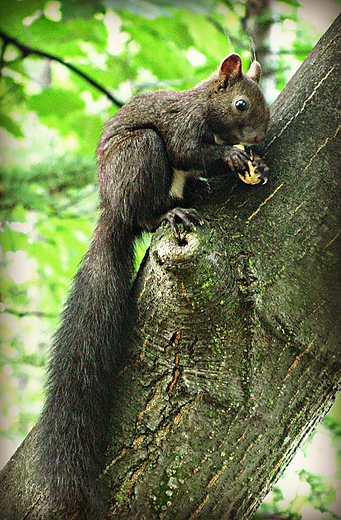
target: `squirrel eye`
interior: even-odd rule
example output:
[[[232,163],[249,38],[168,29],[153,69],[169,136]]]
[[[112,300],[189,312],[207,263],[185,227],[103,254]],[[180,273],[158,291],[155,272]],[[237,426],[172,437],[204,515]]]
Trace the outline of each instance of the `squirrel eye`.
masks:
[[[243,111],[245,111],[247,109],[247,105],[248,106],[246,101],[242,99],[240,99],[235,102],[235,106],[238,110]]]

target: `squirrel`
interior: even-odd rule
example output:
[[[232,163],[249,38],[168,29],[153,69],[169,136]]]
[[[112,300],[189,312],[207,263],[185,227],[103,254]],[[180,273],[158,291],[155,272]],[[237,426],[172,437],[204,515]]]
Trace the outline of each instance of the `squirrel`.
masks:
[[[238,143],[251,144],[260,143],[266,135],[269,119],[269,109],[258,85],[261,74],[261,65],[255,60],[246,74],[242,72],[241,58],[236,54],[230,54],[221,63],[217,72],[193,88],[183,91],[154,91],[136,95],[107,122],[97,148],[100,214],[88,251],[82,261],[63,311],[60,326],[54,336],[47,372],[45,403],[36,427],[36,466],[52,509],[58,512],[58,518],[68,518],[77,512],[76,518],[91,520],[104,517],[97,479],[104,468],[105,455],[109,442],[111,413],[115,406],[115,373],[122,357],[124,324],[130,312],[129,294],[133,272],[134,240],[145,230],[155,229],[162,220],[168,221],[175,234],[179,237],[179,222],[188,232],[203,221],[195,209],[181,207],[185,185],[201,171],[203,177],[214,174],[216,168],[235,171],[247,171],[250,157],[246,152],[233,146]],[[251,156],[252,164],[260,179],[266,180],[268,169],[258,156]]]

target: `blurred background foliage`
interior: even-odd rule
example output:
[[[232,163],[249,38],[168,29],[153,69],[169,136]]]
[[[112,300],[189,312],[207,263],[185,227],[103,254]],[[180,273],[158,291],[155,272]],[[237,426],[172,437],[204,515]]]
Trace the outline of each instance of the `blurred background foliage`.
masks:
[[[255,56],[261,61],[263,68],[262,87],[270,104],[274,100],[317,41],[340,11],[340,4],[331,0],[286,0],[275,2],[268,0],[64,0],[57,1],[31,0],[0,0],[0,98],[1,296],[0,310],[1,354],[0,380],[1,386],[1,465],[5,463],[36,421],[42,402],[42,385],[47,354],[52,334],[58,323],[58,314],[70,282],[85,251],[96,221],[97,199],[95,149],[104,122],[132,96],[140,92],[155,89],[184,89],[192,87],[215,70],[222,58],[230,52],[239,52],[246,68]],[[313,520],[341,518],[341,440],[340,399],[334,406],[318,429],[291,463],[273,491],[268,495],[255,518],[285,518]],[[147,246],[140,243],[137,249],[137,266]]]

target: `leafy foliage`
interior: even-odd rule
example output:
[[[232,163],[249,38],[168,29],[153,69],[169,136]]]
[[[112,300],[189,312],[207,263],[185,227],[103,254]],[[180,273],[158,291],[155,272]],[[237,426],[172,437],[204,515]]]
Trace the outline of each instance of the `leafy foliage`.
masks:
[[[146,90],[164,88],[188,89],[210,74],[226,54],[233,51],[241,54],[246,66],[253,53],[249,34],[245,32],[248,2],[233,0],[94,0],[88,1],[0,0],[0,148],[2,159],[0,163],[0,191],[2,216],[1,241],[2,260],[1,273],[1,362],[3,369],[0,374],[4,438],[10,442],[12,452],[35,422],[42,401],[41,386],[47,349],[51,335],[57,324],[60,305],[87,245],[96,221],[97,200],[95,162],[95,150],[104,122],[131,96]],[[316,28],[299,17],[299,3],[295,0],[278,3],[279,11],[264,10],[262,22],[275,21],[282,35],[290,36],[290,45],[285,37],[274,55],[275,64],[272,68],[265,66],[265,76],[272,77],[275,89],[281,90],[292,73],[292,59],[297,64],[303,60],[320,35]],[[300,476],[310,485],[312,504],[320,511],[335,498],[332,489],[311,473],[302,472]],[[272,504],[265,504],[263,513],[284,511],[278,506],[284,495],[275,489]],[[340,422],[327,418],[327,427],[340,437]],[[148,244],[148,237],[137,251],[137,266]],[[299,518],[300,514],[291,507],[291,518]]]
[[[103,91],[119,105],[129,96],[141,90],[164,87],[188,88],[209,74],[217,65],[222,57],[233,49],[249,59],[251,55],[251,42],[243,27],[246,15],[245,4],[240,2],[221,4],[215,0],[205,1],[156,0],[152,1],[134,0],[109,0],[85,2],[78,0],[60,2],[39,0],[15,2],[1,0],[0,36],[3,40],[2,51],[0,95],[2,100],[0,124],[16,137],[24,136],[15,116],[16,111],[24,112],[35,111],[46,126],[56,128],[63,136],[74,136],[78,152],[89,155],[94,153],[102,125],[109,115],[110,104],[105,102]],[[290,52],[302,61],[316,39],[313,28],[300,23]],[[297,13],[298,3],[286,1],[283,5],[285,9],[285,19],[298,23]],[[193,66],[188,59],[188,52],[194,50],[205,58],[200,65]],[[262,16],[267,20],[275,19],[273,13],[265,11]],[[282,55],[283,71],[288,68],[287,55]]]

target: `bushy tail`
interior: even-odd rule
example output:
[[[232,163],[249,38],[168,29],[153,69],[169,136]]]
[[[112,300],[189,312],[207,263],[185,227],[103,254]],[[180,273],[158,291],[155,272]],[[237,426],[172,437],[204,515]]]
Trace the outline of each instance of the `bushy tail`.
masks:
[[[82,513],[79,518],[97,518],[101,505],[96,480],[103,468],[105,451],[107,447],[111,413],[114,397],[115,373],[120,355],[120,350],[123,320],[126,314],[133,260],[133,237],[120,228],[117,238],[111,217],[102,212],[90,247],[75,278],[71,292],[63,312],[61,325],[55,335],[48,370],[46,389],[46,401],[37,428],[37,468],[52,504],[60,513],[59,519],[79,508]]]

